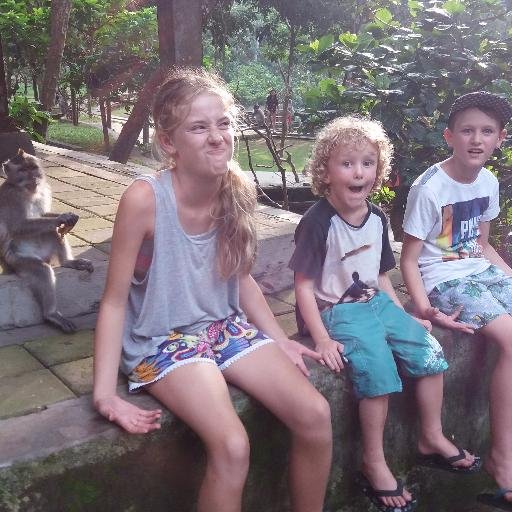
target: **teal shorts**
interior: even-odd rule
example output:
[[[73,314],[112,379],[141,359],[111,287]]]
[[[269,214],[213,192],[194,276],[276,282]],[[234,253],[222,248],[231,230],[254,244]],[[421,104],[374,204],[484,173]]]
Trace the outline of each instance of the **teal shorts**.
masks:
[[[462,308],[457,320],[468,324],[475,329],[483,327],[499,316],[508,314],[512,315],[512,277],[508,276],[499,268],[491,264],[485,271],[462,278],[454,279],[437,285],[429,295],[430,304],[449,316],[454,313],[458,308]]]
[[[344,354],[348,361],[347,369],[358,398],[374,397],[402,391],[402,384],[398,371],[397,364],[405,375],[417,378],[444,372],[448,367],[440,344],[427,330],[408,314],[394,303],[386,293],[380,291],[366,303],[345,303],[335,305],[321,313],[322,320],[331,338],[344,344]]]

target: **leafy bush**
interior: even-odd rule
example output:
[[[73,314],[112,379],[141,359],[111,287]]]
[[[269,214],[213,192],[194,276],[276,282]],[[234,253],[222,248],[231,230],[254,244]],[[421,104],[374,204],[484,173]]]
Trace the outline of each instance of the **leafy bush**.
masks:
[[[51,122],[51,117],[49,113],[39,110],[39,107],[37,103],[30,101],[24,96],[15,95],[10,101],[9,106],[9,114],[14,120],[17,126],[27,132],[33,140],[40,142],[44,142],[44,138],[40,134],[36,132],[36,127],[46,122]]]

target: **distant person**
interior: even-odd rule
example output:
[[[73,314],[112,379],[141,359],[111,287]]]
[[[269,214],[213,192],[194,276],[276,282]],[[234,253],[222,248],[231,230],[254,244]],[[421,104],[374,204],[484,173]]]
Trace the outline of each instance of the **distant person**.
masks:
[[[389,395],[403,390],[399,371],[415,380],[416,396],[419,411],[418,462],[423,465],[458,473],[470,473],[480,470],[480,459],[453,444],[443,433],[441,418],[443,390],[443,372],[448,368],[440,344],[429,332],[430,322],[414,318],[404,311],[387,273],[395,267],[395,260],[388,237],[388,224],[383,212],[366,198],[381,184],[389,171],[393,147],[379,122],[356,117],[342,117],[331,122],[318,134],[309,164],[313,191],[323,197],[304,214],[295,232],[296,247],[289,266],[295,273],[295,288],[300,326],[306,325],[317,350],[328,368],[339,373],[345,366],[359,402],[359,412],[362,435],[362,468],[358,479],[362,491],[381,512],[411,512],[418,503],[387,465],[383,445],[383,434],[387,415]]]
[[[271,130],[275,130],[276,124],[276,119],[279,102],[276,90],[272,89],[266,99],[266,110],[269,115],[269,123]]]
[[[253,108],[254,122],[255,126],[259,128],[264,127],[266,123],[265,122],[265,117],[263,112],[261,109],[259,104],[255,104]]]
[[[236,104],[221,79],[203,70],[175,69],[158,89],[153,108],[156,147],[169,167],[153,175],[138,176],[123,194],[116,217],[108,275],[96,326],[94,366],[94,405],[101,414],[129,432],[141,434],[159,429],[161,410],[143,410],[117,393],[118,365],[127,376],[130,393],[143,388],[194,430],[205,446],[206,466],[196,505],[197,512],[241,512],[242,494],[249,467],[249,437],[230,400],[228,382],[255,398],[290,430],[289,481],[291,511],[321,512],[330,469],[332,440],[329,404],[302,373],[308,374],[302,356],[321,357],[297,342],[289,339],[276,321],[258,285],[249,273],[256,252],[255,212],[257,195],[254,183],[247,179],[233,158]]]
[[[294,114],[294,109],[292,100],[290,97],[288,105],[286,121],[287,121],[287,127],[288,131],[290,130],[293,122]]]

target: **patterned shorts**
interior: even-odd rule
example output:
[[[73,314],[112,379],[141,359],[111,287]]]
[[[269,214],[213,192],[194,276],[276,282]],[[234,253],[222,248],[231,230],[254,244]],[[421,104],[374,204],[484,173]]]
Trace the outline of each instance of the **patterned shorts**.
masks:
[[[128,376],[129,391],[132,392],[145,385],[157,381],[175,369],[183,365],[200,361],[216,364],[221,371],[225,369],[234,362],[254,350],[273,341],[252,325],[234,315],[222,320],[213,322],[204,330],[194,335],[171,331],[166,339],[159,345],[157,354],[144,358]]]
[[[348,360],[347,371],[358,399],[379,396],[402,391],[402,382],[398,371],[397,364],[405,375],[415,378],[419,378],[444,372],[448,366],[439,343],[426,329],[402,309],[397,306],[385,292],[380,291],[366,303],[342,303],[322,312],[321,318],[331,338],[344,344],[344,354]]]
[[[499,316],[506,314],[512,315],[512,277],[508,276],[498,267],[492,265],[481,273],[451,280],[437,285],[429,295],[430,303],[446,314],[452,314],[457,308],[462,307],[458,320],[467,324],[476,329],[483,327]]]

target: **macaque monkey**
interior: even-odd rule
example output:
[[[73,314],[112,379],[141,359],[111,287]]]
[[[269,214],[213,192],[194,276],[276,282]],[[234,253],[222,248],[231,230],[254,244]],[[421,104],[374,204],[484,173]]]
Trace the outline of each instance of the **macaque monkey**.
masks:
[[[18,154],[3,164],[6,181],[0,185],[0,262],[5,268],[14,272],[27,283],[41,307],[44,319],[65,332],[73,332],[77,330],[73,322],[63,316],[57,309],[56,299],[55,276],[50,263],[56,259],[62,267],[67,267],[90,272],[94,270],[92,263],[85,259],[73,259],[70,247],[64,236],[77,222],[79,217],[72,213],[57,214],[49,212],[51,204],[51,190],[38,159],[19,149]]]

